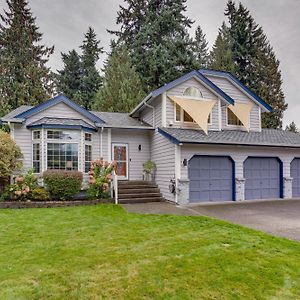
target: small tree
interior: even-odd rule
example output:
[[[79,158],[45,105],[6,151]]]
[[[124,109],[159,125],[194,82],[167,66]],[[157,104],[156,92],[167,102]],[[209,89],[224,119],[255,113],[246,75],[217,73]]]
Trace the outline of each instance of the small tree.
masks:
[[[0,180],[4,180],[9,176],[10,176],[13,171],[21,168],[22,166],[22,162],[21,164],[20,158],[22,158],[22,154],[20,149],[16,144],[11,138],[9,134],[1,130],[0,131]]]

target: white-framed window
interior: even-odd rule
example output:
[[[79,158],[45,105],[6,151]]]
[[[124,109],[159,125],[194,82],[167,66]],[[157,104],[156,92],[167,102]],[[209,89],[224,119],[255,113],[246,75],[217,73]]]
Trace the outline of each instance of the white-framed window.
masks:
[[[189,114],[185,111],[177,104],[175,104],[175,120],[176,122],[191,123],[195,123],[195,122]],[[211,124],[211,114],[209,114],[208,119],[208,124]]]
[[[92,141],[92,134],[90,133],[85,133],[85,141],[89,141],[88,142]]]
[[[175,120],[176,122],[189,123],[195,123],[195,122],[192,117],[177,104],[175,104]],[[183,95],[184,97],[202,100],[203,96],[202,92],[197,88],[195,87],[189,87],[184,90]],[[211,113],[208,118],[208,124],[211,124]]]
[[[36,173],[40,173],[40,165],[41,155],[40,144],[38,143],[33,143],[32,146],[32,164],[33,172]]]
[[[92,145],[86,144],[85,147],[85,173],[88,173],[89,172],[92,159]]]
[[[239,119],[227,106],[227,125],[239,126],[243,126],[242,122]]]
[[[35,130],[32,132],[32,136],[33,140],[39,140],[41,138],[41,134],[40,130]]]
[[[67,140],[65,141],[79,140],[80,138],[80,132],[75,130],[47,130],[47,139],[54,140]]]
[[[48,142],[47,145],[47,169],[70,170],[78,170],[78,143],[56,143]]]

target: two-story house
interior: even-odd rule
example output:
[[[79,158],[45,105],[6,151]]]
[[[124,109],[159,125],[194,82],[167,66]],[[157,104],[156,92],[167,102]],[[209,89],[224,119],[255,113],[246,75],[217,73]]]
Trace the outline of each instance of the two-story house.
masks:
[[[87,111],[61,94],[35,107],[22,106],[2,118],[1,122],[9,124],[12,136],[21,149],[24,156],[24,165],[26,169],[33,168],[37,175],[48,169],[77,170],[87,174],[91,160],[102,157],[107,161],[116,160],[118,165],[117,172],[119,180],[143,180],[143,163],[151,159],[157,166],[155,180],[165,199],[181,204],[209,201],[233,201],[257,199],[274,199],[300,197],[300,135],[286,131],[261,128],[261,113],[268,113],[273,109],[244,85],[230,73],[210,70],[200,70],[191,72],[150,93],[130,114]]]

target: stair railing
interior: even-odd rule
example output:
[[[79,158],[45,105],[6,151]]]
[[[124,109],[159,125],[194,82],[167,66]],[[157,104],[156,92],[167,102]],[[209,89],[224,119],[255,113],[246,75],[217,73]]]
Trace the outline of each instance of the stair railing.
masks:
[[[115,171],[116,170],[113,170],[112,177],[111,195],[112,199],[113,197],[115,201],[115,204],[118,204],[118,177]]]

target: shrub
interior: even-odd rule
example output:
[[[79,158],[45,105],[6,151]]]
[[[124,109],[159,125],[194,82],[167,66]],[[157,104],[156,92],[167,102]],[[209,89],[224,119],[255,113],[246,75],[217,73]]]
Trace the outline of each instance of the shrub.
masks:
[[[20,175],[15,177],[13,182],[16,182],[8,187],[8,191],[11,197],[12,198],[10,199],[22,201],[20,200],[26,200],[31,199],[32,191],[36,188],[38,187],[37,179],[38,178],[34,175],[33,170],[29,170],[25,175]]]
[[[110,163],[106,162],[104,162],[102,158],[101,159],[95,160],[91,162],[91,169],[89,173],[89,185],[88,194],[90,198],[94,198],[99,199],[108,198],[109,196],[109,186],[111,181],[112,173],[116,166],[115,162]]]
[[[36,187],[38,188],[33,189],[31,195],[31,199],[35,201],[46,201],[50,199],[50,195],[48,191],[41,187]]]
[[[1,130],[0,131],[0,178],[6,178],[11,175],[12,171],[19,169],[23,166],[20,160],[22,158],[22,154],[20,149],[16,144],[11,138],[9,134]]]
[[[156,165],[153,161],[149,160],[147,161],[143,164],[143,168],[145,173],[150,174],[156,169]]]
[[[44,183],[52,198],[56,199],[65,200],[71,199],[75,195],[80,191],[83,178],[82,172],[74,171],[50,170],[46,170],[43,174]]]

